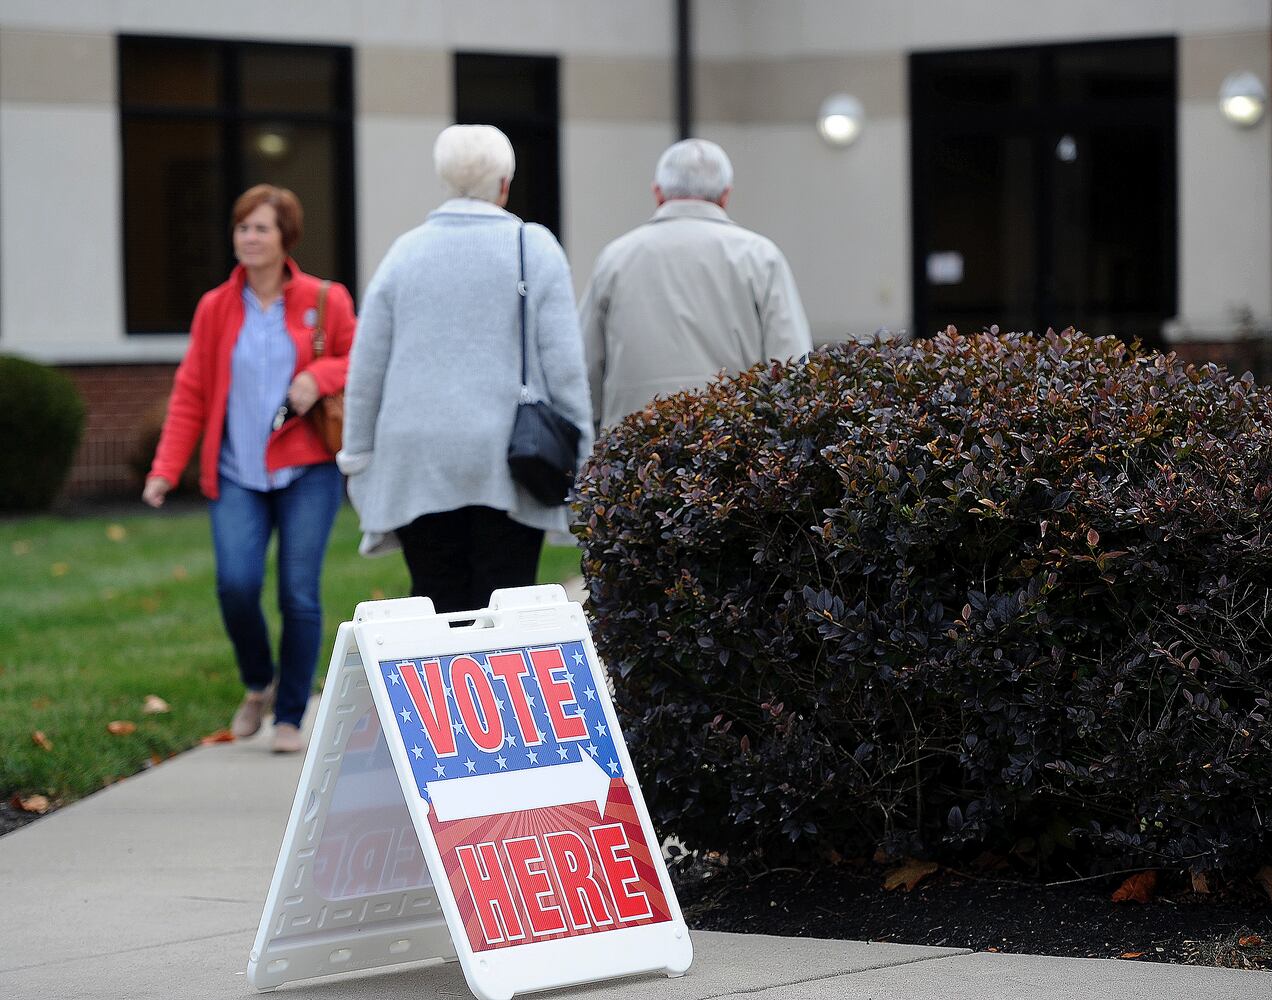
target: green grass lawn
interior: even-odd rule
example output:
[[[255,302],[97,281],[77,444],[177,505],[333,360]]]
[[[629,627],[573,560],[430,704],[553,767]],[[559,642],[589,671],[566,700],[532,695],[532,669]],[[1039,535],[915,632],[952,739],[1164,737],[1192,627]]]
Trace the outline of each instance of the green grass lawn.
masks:
[[[197,743],[206,735],[226,727],[242,693],[228,639],[224,636],[214,592],[214,568],[206,512],[192,507],[181,510],[104,518],[69,519],[46,517],[0,521],[0,747],[0,798],[38,792],[65,803]],[[323,582],[325,637],[319,660],[319,679],[324,673],[338,623],[350,618],[358,601],[406,595],[409,581],[400,555],[371,560],[357,556],[357,516],[346,506],[338,517],[327,556]],[[573,548],[545,547],[539,573],[540,582],[561,582],[578,573],[579,555]],[[278,623],[272,570],[266,582],[266,612],[276,641]],[[148,695],[157,695],[171,706],[168,713],[147,715],[141,709]],[[106,728],[111,721],[133,722],[136,731],[116,736]],[[41,748],[32,736],[43,732],[50,748]]]

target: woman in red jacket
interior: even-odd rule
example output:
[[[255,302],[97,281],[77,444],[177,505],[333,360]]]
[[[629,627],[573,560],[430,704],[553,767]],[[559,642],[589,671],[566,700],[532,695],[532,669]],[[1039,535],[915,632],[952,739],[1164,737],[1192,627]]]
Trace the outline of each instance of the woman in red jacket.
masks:
[[[321,396],[343,390],[355,325],[351,296],[343,286],[332,282],[325,293],[322,281],[302,272],[288,254],[302,236],[302,209],[294,193],[268,185],[257,185],[240,196],[233,209],[232,239],[238,264],[227,281],[203,296],[194,315],[188,352],[177,371],[163,431],[141,498],[153,507],[161,506],[201,438],[200,487],[208,498],[217,571],[217,591],[224,623],[234,648],[246,694],[230,725],[236,738],[254,735],[272,704],[274,711],[273,751],[290,752],[304,748],[299,726],[310,694],[321,637],[320,574],[329,534],[343,496],[342,479],[331,454],[306,414]],[[268,541],[278,532],[278,591],[282,628],[277,668],[260,602]],[[314,358],[313,333],[323,308],[326,345],[320,357]],[[275,429],[275,415],[288,417]]]

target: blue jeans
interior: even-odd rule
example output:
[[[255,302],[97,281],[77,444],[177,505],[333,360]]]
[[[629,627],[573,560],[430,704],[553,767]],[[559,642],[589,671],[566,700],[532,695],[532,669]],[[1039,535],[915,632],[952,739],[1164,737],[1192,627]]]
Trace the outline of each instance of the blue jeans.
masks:
[[[220,496],[209,505],[216,564],[217,591],[225,627],[234,648],[241,678],[248,690],[261,691],[271,683],[276,672],[261,602],[267,547],[274,529],[278,534],[278,600],[282,621],[274,721],[299,725],[310,695],[322,633],[320,574],[330,532],[343,497],[342,478],[334,462],[310,466],[286,488],[265,492],[247,489],[222,476],[219,482]]]

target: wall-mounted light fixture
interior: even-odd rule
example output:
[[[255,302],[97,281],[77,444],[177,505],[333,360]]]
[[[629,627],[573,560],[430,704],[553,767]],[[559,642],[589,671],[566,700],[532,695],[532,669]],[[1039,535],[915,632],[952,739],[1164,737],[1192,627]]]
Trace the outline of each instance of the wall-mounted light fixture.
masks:
[[[1241,127],[1252,127],[1260,121],[1264,114],[1268,96],[1266,88],[1256,75],[1248,71],[1239,71],[1228,75],[1221,85],[1219,97],[1220,108],[1224,116],[1231,122]]]
[[[860,135],[864,126],[864,110],[859,100],[850,95],[841,93],[830,96],[823,101],[818,112],[817,125],[818,131],[824,141],[832,147],[843,148],[853,143]]]

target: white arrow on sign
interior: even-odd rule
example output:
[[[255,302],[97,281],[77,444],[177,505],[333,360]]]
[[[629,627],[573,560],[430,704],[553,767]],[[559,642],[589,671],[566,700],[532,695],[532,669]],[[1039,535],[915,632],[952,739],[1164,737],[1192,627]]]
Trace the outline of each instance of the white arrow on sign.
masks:
[[[446,821],[595,800],[599,813],[603,816],[611,779],[589,755],[584,754],[583,759],[570,763],[515,771],[427,782],[428,794],[439,820]]]

